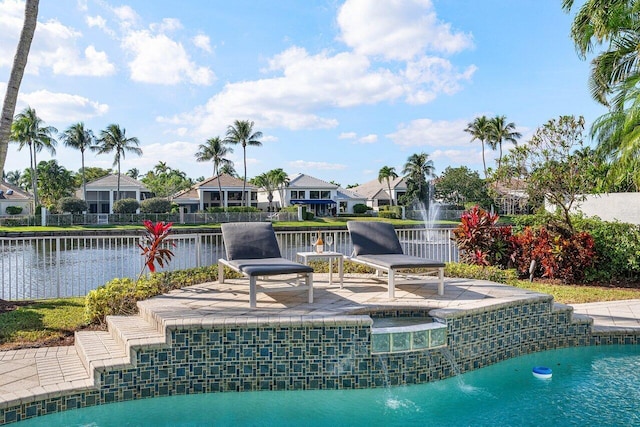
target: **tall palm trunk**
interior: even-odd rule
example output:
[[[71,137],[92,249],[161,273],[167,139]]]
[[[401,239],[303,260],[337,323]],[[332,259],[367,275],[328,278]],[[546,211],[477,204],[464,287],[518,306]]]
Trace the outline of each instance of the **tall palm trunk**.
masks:
[[[243,151],[244,171],[243,189],[242,194],[242,206],[245,206],[245,200],[246,194],[245,196],[246,190],[247,171],[246,154],[246,144],[243,144]],[[247,205],[248,207],[248,202]]]
[[[214,170],[215,168],[214,172],[217,178],[219,193],[220,203],[220,207],[226,209],[223,202],[224,202],[222,192],[220,178],[220,174],[218,170],[218,165],[216,164],[215,163]]]
[[[25,7],[25,18],[8,82],[0,119],[0,177],[4,170],[11,130],[19,89],[26,65],[30,48],[36,28],[38,11],[39,0],[27,0]]]
[[[482,152],[483,167],[484,171],[485,178],[487,178],[487,170],[485,157],[485,153],[484,140],[481,140]]]
[[[32,173],[32,182],[33,188],[32,188],[34,197],[34,201],[36,208],[39,204],[39,201],[37,189],[37,182],[38,184],[37,175],[37,163],[36,146],[35,142],[30,145],[32,146],[31,147],[33,152],[32,160],[33,158]]]
[[[390,202],[391,206],[394,206],[394,200],[391,192],[390,181],[389,177],[387,177],[387,183],[389,192]]]
[[[86,186],[85,167],[84,156],[84,152],[85,151],[81,150],[81,160],[82,172],[83,192],[83,200],[87,201],[86,200],[87,195],[86,192]]]

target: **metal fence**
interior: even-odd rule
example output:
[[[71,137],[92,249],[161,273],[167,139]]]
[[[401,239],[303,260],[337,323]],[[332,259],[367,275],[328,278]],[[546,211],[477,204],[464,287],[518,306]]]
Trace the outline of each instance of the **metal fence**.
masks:
[[[86,295],[89,291],[115,278],[137,278],[143,268],[143,260],[138,245],[139,237],[128,235],[114,236],[73,236],[0,238],[0,298],[5,300],[40,299]],[[222,235],[218,232],[192,234],[177,234],[170,236],[176,246],[173,250],[175,255],[166,270],[178,270],[215,264],[224,254]],[[458,251],[453,241],[451,229],[398,229],[397,232],[406,254],[449,262],[458,260]],[[276,231],[283,257],[295,260],[297,252],[311,251],[317,238],[317,230],[309,231]],[[332,250],[349,256],[353,249],[347,230],[321,230],[325,244],[325,250]],[[333,237],[333,245],[327,246],[327,237],[330,233]]]
[[[47,226],[93,225],[100,225],[111,224],[126,225],[128,224],[139,225],[146,219],[156,222],[158,221],[173,222],[177,224],[206,224],[232,222],[247,221],[251,222],[256,221],[298,221],[298,216],[297,212],[279,212],[275,213],[263,212],[220,212],[216,213],[186,213],[182,214],[178,213],[154,214],[145,213],[135,214],[46,214],[45,221]],[[34,225],[41,225],[41,221]],[[19,219],[14,218],[14,222]]]

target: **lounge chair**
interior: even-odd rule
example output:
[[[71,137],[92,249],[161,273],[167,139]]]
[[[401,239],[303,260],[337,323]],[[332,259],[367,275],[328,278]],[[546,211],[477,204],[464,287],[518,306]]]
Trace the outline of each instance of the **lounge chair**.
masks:
[[[444,270],[445,264],[441,262],[403,254],[402,247],[395,231],[391,224],[380,222],[348,221],[347,226],[354,248],[352,256],[347,258],[351,261],[375,268],[379,275],[382,270],[388,274],[388,298],[394,298],[395,284],[395,274],[401,274],[407,269],[428,269],[427,274],[438,273],[438,295],[444,295]],[[425,274],[411,273],[411,277]]]
[[[271,223],[252,222],[254,223],[224,223],[221,227],[227,258],[218,260],[219,272],[219,283],[224,283],[224,265],[249,278],[250,304],[251,309],[256,307],[256,293],[286,290],[308,290],[308,302],[313,303],[313,269],[308,266],[282,258],[276,236]],[[266,282],[266,276],[296,274],[295,286],[262,288],[257,286],[257,277],[262,277]],[[300,284],[303,277],[304,285]]]

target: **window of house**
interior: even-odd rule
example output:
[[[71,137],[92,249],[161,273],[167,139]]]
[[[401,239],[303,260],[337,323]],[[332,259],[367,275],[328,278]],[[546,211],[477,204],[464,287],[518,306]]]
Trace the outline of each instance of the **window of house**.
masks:
[[[304,199],[305,197],[305,191],[303,190],[291,190],[291,199]]]
[[[330,197],[331,192],[329,191],[321,191],[321,199],[330,199],[331,195]]]
[[[318,191],[310,191],[310,199],[320,199],[320,192]]]

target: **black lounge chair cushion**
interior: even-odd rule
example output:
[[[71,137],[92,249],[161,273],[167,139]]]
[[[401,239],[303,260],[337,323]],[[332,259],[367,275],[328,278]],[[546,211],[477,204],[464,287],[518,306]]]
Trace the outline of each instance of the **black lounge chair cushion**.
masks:
[[[396,254],[403,254],[403,250],[393,226],[390,223],[361,221],[348,221],[347,225],[354,248],[354,255],[359,256],[363,255]]]
[[[252,222],[248,223],[226,223],[221,225],[222,232],[228,261],[271,258],[281,258],[279,246],[271,223],[257,222]]]
[[[239,271],[249,276],[264,276],[284,274],[305,273],[313,273],[313,268],[309,266],[278,257],[279,258],[251,259],[242,259],[228,260],[227,262]]]
[[[361,255],[357,257],[358,260],[389,269],[414,268],[426,267],[427,268],[436,268],[445,267],[445,264],[441,262],[413,256],[401,254],[382,254],[378,255]]]

